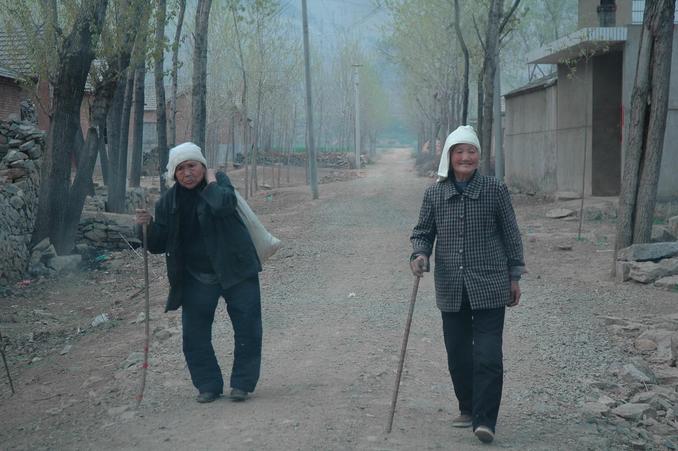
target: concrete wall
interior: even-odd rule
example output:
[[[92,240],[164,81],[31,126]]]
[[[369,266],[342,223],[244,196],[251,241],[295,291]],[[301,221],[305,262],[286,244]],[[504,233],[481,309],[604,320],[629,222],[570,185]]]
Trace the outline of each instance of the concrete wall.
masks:
[[[669,108],[666,127],[657,198],[661,202],[674,201],[678,200],[678,178],[676,174],[678,170],[678,121],[678,58],[676,54],[678,50],[678,31],[674,25],[673,46],[673,51],[671,63],[671,83],[669,95]],[[627,39],[624,52],[622,97],[624,112],[624,124],[629,125],[629,114],[630,98],[633,85],[640,32],[640,25],[629,26]],[[626,129],[623,136],[626,137]]]
[[[557,157],[556,148],[557,102],[557,84],[548,87],[506,98],[505,138],[504,136],[506,183],[514,189],[523,192],[531,192],[552,193],[557,191],[556,168]]]
[[[584,193],[591,196],[592,138],[592,82],[593,64],[590,60],[588,63],[582,61],[572,68],[559,64],[558,71],[557,127],[556,141],[557,151],[557,184],[559,192],[567,192],[582,193],[582,175],[586,167],[585,188]]]

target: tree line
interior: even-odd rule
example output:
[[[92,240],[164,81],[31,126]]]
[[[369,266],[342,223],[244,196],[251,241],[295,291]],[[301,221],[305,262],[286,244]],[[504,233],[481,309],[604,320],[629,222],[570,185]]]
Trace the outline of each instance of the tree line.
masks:
[[[246,180],[244,197],[259,189],[258,154],[272,149],[290,154],[299,143],[304,147],[304,114],[303,54],[300,21],[291,14],[290,3],[273,0],[78,0],[0,0],[2,23],[13,32],[21,32],[30,38],[26,53],[37,77],[27,79],[28,84],[48,80],[52,94],[50,105],[40,105],[50,118],[34,243],[48,236],[59,254],[71,253],[86,197],[93,192],[93,173],[98,160],[107,192],[106,211],[125,212],[127,188],[141,185],[143,119],[147,72],[152,75],[156,106],[156,127],[161,191],[167,189],[163,176],[170,148],[177,144],[177,98],[190,92],[190,138],[203,149],[210,164],[222,164],[229,159],[213,134],[229,129],[231,160],[236,158],[236,147],[244,158]],[[352,64],[361,63],[361,148],[375,149],[377,131],[385,125],[387,115],[386,98],[372,55],[359,43],[359,38],[345,35],[335,44],[312,42],[315,136],[318,147],[352,150],[354,110],[351,79]],[[89,95],[89,129],[80,129],[81,105],[87,91]]]

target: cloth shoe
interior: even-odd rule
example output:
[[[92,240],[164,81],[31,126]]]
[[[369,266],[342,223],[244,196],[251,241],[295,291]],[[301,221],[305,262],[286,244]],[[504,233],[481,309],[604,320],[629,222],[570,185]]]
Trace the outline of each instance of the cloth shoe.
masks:
[[[452,420],[452,427],[459,428],[467,428],[472,426],[472,416],[469,414],[462,412],[461,414]]]
[[[246,391],[236,388],[232,388],[230,394],[230,399],[234,402],[240,402],[244,401],[248,398],[248,394]]]
[[[479,440],[484,443],[489,443],[493,441],[494,437],[494,433],[489,427],[480,425],[475,429],[474,433]]]
[[[215,401],[220,395],[219,393],[209,392],[203,392],[198,395],[196,399],[197,403],[209,403]]]

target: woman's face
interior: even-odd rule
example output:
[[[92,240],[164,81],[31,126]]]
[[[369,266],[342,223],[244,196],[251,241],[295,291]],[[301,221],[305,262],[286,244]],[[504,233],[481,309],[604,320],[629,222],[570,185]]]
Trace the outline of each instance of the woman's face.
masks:
[[[478,168],[479,160],[479,154],[477,148],[470,144],[460,143],[462,144],[457,144],[450,150],[451,158],[451,168],[457,181],[465,181],[470,179],[474,172]]]
[[[192,189],[199,185],[204,178],[206,170],[204,165],[200,162],[195,160],[187,160],[178,165],[175,170],[175,178],[180,185],[187,189]]]

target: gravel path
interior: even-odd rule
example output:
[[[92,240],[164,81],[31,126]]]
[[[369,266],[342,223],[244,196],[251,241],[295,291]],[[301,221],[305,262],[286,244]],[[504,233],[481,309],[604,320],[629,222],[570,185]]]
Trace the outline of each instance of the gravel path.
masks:
[[[101,403],[81,408],[65,421],[45,420],[40,423],[47,432],[14,429],[6,436],[8,448],[125,449],[352,450],[484,449],[469,430],[454,430],[449,424],[458,411],[446,365],[440,317],[434,301],[432,275],[426,275],[420,287],[393,433],[384,433],[413,278],[408,269],[409,234],[415,222],[424,189],[431,180],[416,177],[408,151],[400,150],[387,153],[357,181],[320,185],[321,200],[312,201],[302,189],[281,189],[253,206],[273,232],[285,242],[284,247],[266,264],[262,279],[265,337],[262,376],[259,387],[248,403],[236,404],[223,399],[208,405],[196,405],[181,352],[179,333],[153,344],[153,360],[145,402],[137,413],[132,408],[110,412],[134,389],[137,376],[115,368],[102,374]],[[663,293],[656,302],[648,303],[647,288],[614,285],[606,276],[610,255],[606,250],[611,223],[587,224],[588,240],[572,240],[577,223],[547,220],[543,214],[550,206],[525,198],[514,199],[525,240],[528,273],[522,281],[523,301],[507,313],[504,341],[505,373],[504,395],[494,446],[507,449],[538,450],[614,449],[614,435],[582,420],[579,408],[589,395],[588,383],[604,374],[609,364],[623,360],[625,355],[612,343],[597,314],[631,316],[665,311],[676,295]],[[231,331],[223,306],[219,309],[214,341],[225,375],[231,363]],[[180,325],[177,314],[161,315],[163,289],[153,300],[158,323],[171,329]],[[127,344],[130,334],[110,339],[110,349]],[[565,241],[574,245],[571,253],[554,251],[554,245]],[[155,270],[162,271],[162,261],[154,258]],[[79,346],[96,346],[94,339]]]

